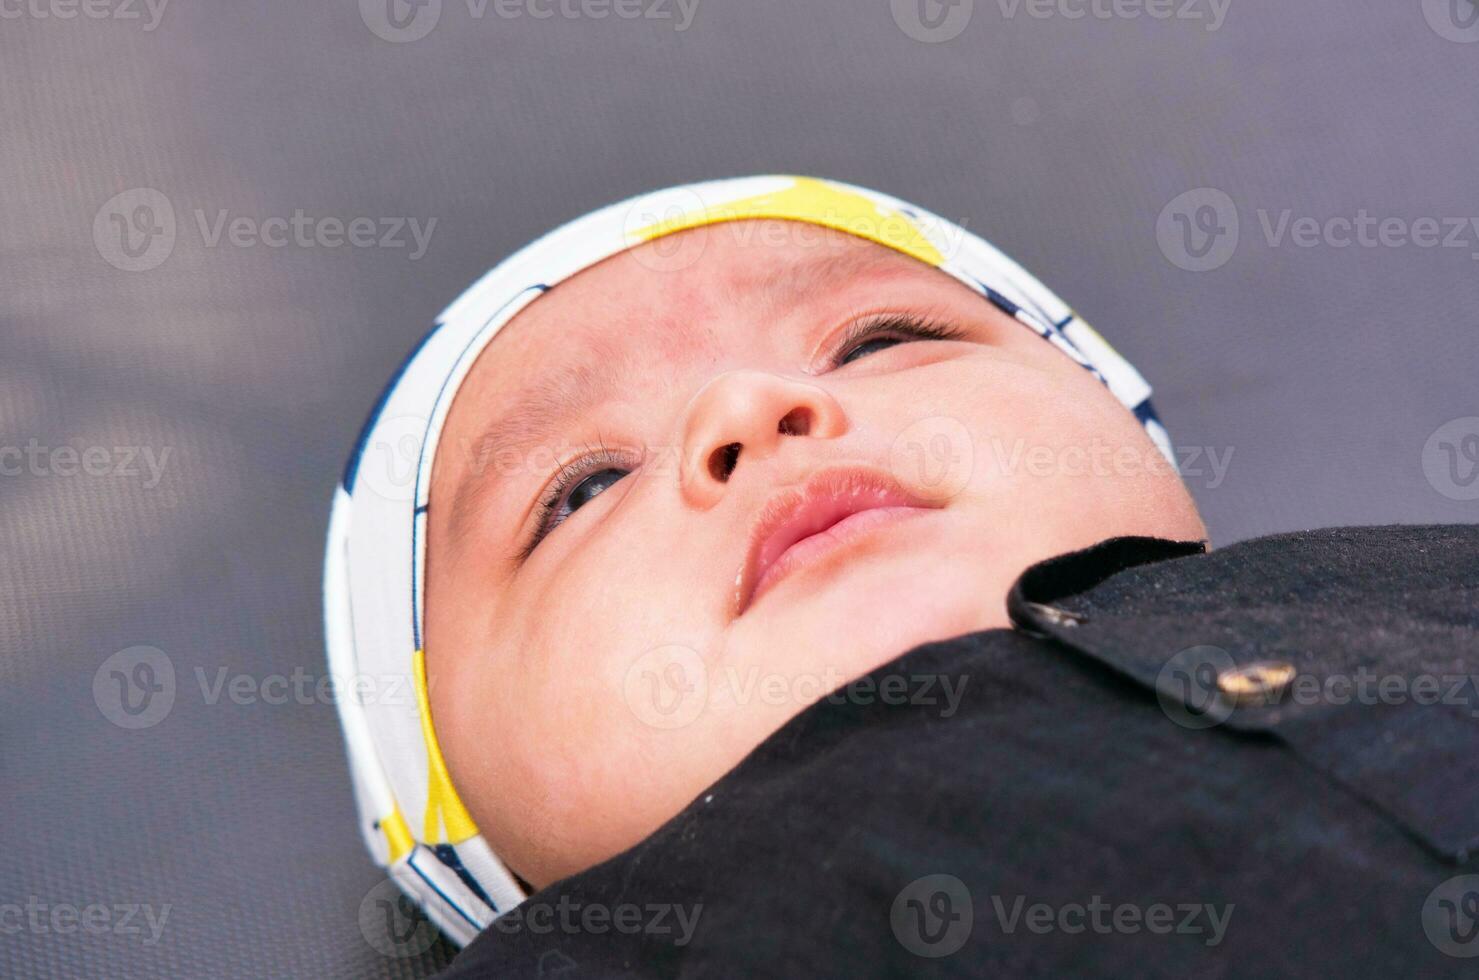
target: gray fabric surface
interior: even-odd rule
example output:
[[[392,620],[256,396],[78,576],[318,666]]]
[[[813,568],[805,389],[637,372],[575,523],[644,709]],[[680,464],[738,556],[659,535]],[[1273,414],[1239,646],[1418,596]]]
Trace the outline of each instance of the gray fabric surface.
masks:
[[[384,956],[359,927],[361,907],[379,878],[360,848],[332,704],[209,696],[218,675],[322,677],[318,568],[329,493],[358,427],[382,382],[442,306],[502,255],[557,222],[641,189],[706,177],[785,170],[849,179],[917,201],[997,242],[1076,306],[1149,376],[1175,442],[1233,453],[1224,479],[1190,478],[1218,544],[1272,531],[1351,523],[1476,521],[1479,503],[1446,497],[1424,469],[1424,446],[1444,422],[1479,414],[1479,232],[1458,248],[1271,245],[1258,215],[1460,218],[1475,214],[1474,45],[1448,40],[1428,19],[1443,3],[1232,0],[1217,31],[1207,21],[1003,16],[1010,0],[978,0],[966,31],[945,44],[921,43],[897,26],[887,0],[847,3],[701,0],[687,31],[661,20],[472,17],[465,0],[447,0],[430,35],[406,44],[377,38],[352,0],[303,5],[173,0],[156,23],[142,2],[93,8],[140,18],[36,17],[72,9],[55,0],[6,1],[0,45],[0,447],[102,447],[86,475],[48,452],[0,478],[0,976],[421,976],[450,955],[443,943],[404,958]],[[403,248],[208,245],[196,219],[291,217],[299,207],[310,217],[437,219],[424,257]],[[1157,242],[1157,216],[1184,190],[1222,189],[1240,216],[1239,246],[1223,266],[1200,274],[1174,266]],[[131,731],[111,722],[93,683],[108,656],[141,644],[163,651],[178,680],[171,710],[156,725]],[[118,270],[105,201],[136,187],[163,193],[177,215],[173,248],[155,269]],[[116,906],[168,907],[159,941],[125,929]],[[132,449],[167,455],[158,480]]]

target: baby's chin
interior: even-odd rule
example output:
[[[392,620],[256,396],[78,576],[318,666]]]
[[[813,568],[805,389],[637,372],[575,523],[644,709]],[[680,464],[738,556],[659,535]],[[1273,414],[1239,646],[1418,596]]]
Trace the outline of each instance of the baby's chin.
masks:
[[[803,702],[807,691],[820,686],[819,696],[898,657],[919,645],[981,630],[1009,626],[1004,599],[1019,570],[991,552],[990,545],[941,514],[921,521],[892,544],[868,549],[828,567],[796,572],[777,582],[729,626],[719,665],[747,673],[779,674],[797,687]]]

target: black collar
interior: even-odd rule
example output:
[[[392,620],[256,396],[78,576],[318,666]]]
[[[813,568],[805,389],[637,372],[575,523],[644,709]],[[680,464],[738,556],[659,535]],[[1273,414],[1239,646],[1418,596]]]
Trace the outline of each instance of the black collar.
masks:
[[[1123,536],[1108,539],[1087,548],[1057,556],[1030,566],[1016,581],[1008,594],[1008,612],[1014,626],[1021,631],[1037,636],[1051,636],[1055,631],[1049,627],[1072,627],[1083,621],[1083,614],[1056,606],[1059,601],[1092,589],[1114,574],[1137,566],[1206,553],[1206,541],[1178,541],[1146,536]]]

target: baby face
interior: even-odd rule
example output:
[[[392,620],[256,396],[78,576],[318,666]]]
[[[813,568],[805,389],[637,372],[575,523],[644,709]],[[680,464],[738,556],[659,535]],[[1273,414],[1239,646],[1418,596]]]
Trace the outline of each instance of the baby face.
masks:
[[[1042,338],[948,275],[899,252],[844,233],[786,221],[742,221],[693,229],[625,251],[563,282],[514,317],[480,356],[452,404],[435,460],[429,512],[425,632],[430,711],[455,785],[490,846],[523,878],[539,887],[614,855],[654,831],[807,704],[919,644],[1008,624],[1004,597],[1017,575],[1034,562],[1123,533],[1199,539],[1206,533],[1187,491],[1134,418],[1095,377]]]

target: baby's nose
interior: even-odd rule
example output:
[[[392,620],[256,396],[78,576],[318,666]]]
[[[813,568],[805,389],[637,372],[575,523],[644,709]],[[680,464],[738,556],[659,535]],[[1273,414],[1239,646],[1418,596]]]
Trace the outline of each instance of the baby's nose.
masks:
[[[742,460],[751,462],[770,457],[784,437],[836,438],[848,430],[848,419],[839,401],[821,386],[765,371],[737,369],[716,376],[695,395],[687,407],[683,443],[682,492],[692,506],[707,508],[722,498],[724,487]]]

